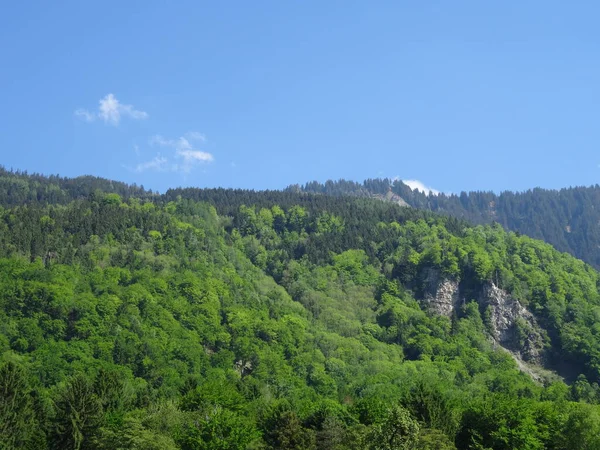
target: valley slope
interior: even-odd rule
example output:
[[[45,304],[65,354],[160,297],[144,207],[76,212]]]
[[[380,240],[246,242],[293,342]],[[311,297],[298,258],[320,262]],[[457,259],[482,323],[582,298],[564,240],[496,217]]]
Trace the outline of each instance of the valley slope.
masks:
[[[504,230],[501,226],[473,226],[461,220],[369,198],[218,189],[173,189],[162,195],[100,180],[93,181],[7,175],[0,210],[0,446],[5,448],[182,449],[296,448],[301,449],[483,448],[506,449],[579,449],[600,447],[600,317],[599,274],[592,267],[542,242]],[[504,348],[534,366],[554,368],[567,382],[549,373],[532,380]]]
[[[295,185],[288,187],[287,191],[332,195],[349,195],[363,197],[387,198],[398,203],[467,220],[471,223],[478,224],[498,223],[506,229],[546,241],[561,251],[566,251],[600,269],[600,186],[576,187],[554,190],[537,188],[523,192],[514,192],[506,191],[499,194],[478,191],[455,194],[427,194],[411,188],[399,180],[376,179],[358,183],[344,180],[308,183],[303,186]]]

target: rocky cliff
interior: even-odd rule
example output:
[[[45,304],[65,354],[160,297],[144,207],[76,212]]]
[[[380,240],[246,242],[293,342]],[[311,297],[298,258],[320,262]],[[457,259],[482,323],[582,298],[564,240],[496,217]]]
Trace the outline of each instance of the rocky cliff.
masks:
[[[529,311],[507,292],[499,288],[494,283],[490,282],[483,285],[475,299],[478,303],[492,340],[525,361],[537,364],[543,363],[543,351],[545,340],[544,330],[540,327],[535,318]],[[464,304],[468,300],[460,288],[459,280],[445,279],[437,269],[425,269],[422,278],[422,303],[426,309],[436,314],[448,316],[452,316],[460,305]]]
[[[538,364],[542,363],[542,356],[544,345],[544,333],[531,312],[530,312],[508,293],[492,283],[483,286],[478,302],[485,312],[484,318],[495,341],[504,347],[518,354],[523,360]]]
[[[458,280],[445,279],[441,275],[440,270],[428,268],[423,272],[423,285],[422,289],[423,295],[423,304],[428,310],[436,314],[448,316],[452,315],[459,302],[459,284]]]
[[[406,207],[410,207],[410,206],[403,198],[396,194],[392,192],[391,188],[385,195],[383,194],[373,194],[372,197],[375,198],[379,199],[383,201],[386,201],[398,204],[399,206]]]

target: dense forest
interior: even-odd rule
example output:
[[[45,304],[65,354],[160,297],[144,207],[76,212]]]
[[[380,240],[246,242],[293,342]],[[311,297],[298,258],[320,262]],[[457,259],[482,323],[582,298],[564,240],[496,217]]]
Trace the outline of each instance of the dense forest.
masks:
[[[364,197],[216,189],[175,189],[161,195],[136,187],[87,177],[72,179],[5,172],[0,179],[0,449],[29,449],[595,449],[600,447],[600,274],[589,265],[538,240],[505,230],[501,225],[471,225],[460,219]],[[450,288],[456,298],[439,306]]]
[[[30,174],[26,172],[9,170],[0,165],[0,205],[7,207],[28,204],[66,204],[73,200],[87,198],[97,192],[108,193],[116,193],[126,200],[131,197],[142,198],[148,198],[153,196],[153,192],[144,189],[143,186],[129,185],[125,183],[92,176],[82,176],[74,178],[63,177],[56,175],[47,176],[40,174]]]
[[[303,186],[293,185],[286,189],[291,192],[319,193],[329,195],[349,195],[361,197],[383,196],[390,190],[410,206],[417,208],[461,218],[475,224],[499,223],[506,229],[544,240],[559,250],[568,252],[600,269],[600,207],[600,186],[566,188],[559,190],[548,190],[539,188],[517,193],[508,191],[497,194],[490,192],[465,192],[449,195],[443,193],[427,195],[417,190],[413,190],[399,180],[379,179],[371,179],[360,183],[343,180],[322,183],[310,182]]]

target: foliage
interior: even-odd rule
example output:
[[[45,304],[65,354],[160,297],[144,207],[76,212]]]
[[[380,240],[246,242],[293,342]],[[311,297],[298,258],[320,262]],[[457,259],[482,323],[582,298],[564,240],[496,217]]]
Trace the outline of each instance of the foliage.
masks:
[[[507,191],[499,194],[478,191],[458,194],[428,194],[411,188],[400,180],[380,179],[370,179],[360,183],[344,180],[333,181],[329,179],[326,183],[310,182],[302,186],[294,185],[287,188],[288,192],[302,192],[332,196],[348,196],[386,198],[392,193],[396,196],[393,200],[402,202],[415,208],[440,213],[467,220],[475,224],[484,224],[499,223],[508,230],[546,241],[559,250],[568,252],[600,269],[600,232],[597,225],[600,220],[600,211],[593,206],[600,204],[600,186],[576,187],[553,190],[537,188],[518,193]]]
[[[366,198],[333,197],[295,193],[181,189],[157,196],[119,188],[97,191],[94,182],[70,192],[73,180],[54,180],[66,194],[32,202],[7,190],[0,216],[0,440],[2,448],[145,449],[220,449],[263,448],[334,449],[393,448],[597,448],[600,431],[600,327],[599,275],[591,267],[539,241],[504,231],[500,226],[470,226],[461,221]],[[482,288],[493,284],[511,294],[535,316],[545,340],[544,360],[566,378],[539,384],[520,371],[512,357],[489,341],[490,314],[476,301]],[[458,282],[468,297],[449,318],[430,314],[421,305],[432,273]],[[8,186],[48,182],[33,176],[4,173]],[[530,332],[527,322],[517,323],[514,346],[523,346]]]

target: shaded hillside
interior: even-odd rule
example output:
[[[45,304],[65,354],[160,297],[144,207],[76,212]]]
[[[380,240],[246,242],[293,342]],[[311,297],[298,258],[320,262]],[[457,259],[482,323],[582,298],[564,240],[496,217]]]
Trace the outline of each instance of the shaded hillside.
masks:
[[[451,217],[444,218],[428,212],[373,200],[277,192],[237,191],[216,189],[186,189],[168,191],[166,197],[206,201],[216,206],[218,212],[232,218],[232,226],[240,231],[260,229],[260,212],[276,205],[286,210],[300,208],[303,212],[296,220],[305,227],[309,217],[316,218],[327,212],[325,218],[336,217],[342,224],[335,233],[320,233],[318,221],[305,229],[306,234],[295,246],[286,248],[286,253],[297,259],[305,259],[317,265],[331,261],[331,255],[351,249],[359,249],[389,277],[398,281],[419,298],[424,298],[432,271],[436,271],[440,283],[447,279],[457,282],[457,300],[463,303],[481,298],[484,290],[491,286],[501,289],[530,309],[548,334],[555,348],[546,354],[547,362],[551,363],[567,359],[578,366],[577,373],[585,373],[595,379],[600,378],[600,341],[589,333],[588,327],[594,326],[600,301],[597,291],[598,275],[595,270],[565,253],[560,253],[548,245],[524,236],[504,232],[501,227],[474,227]],[[583,340],[597,349],[587,355],[595,361],[585,369],[581,364],[584,360],[581,354],[568,356],[565,347],[570,338],[561,336],[561,330],[566,321],[571,322],[575,316],[582,320],[580,331],[588,336]],[[406,229],[402,227],[386,229],[384,224],[415,224]],[[277,280],[283,275],[271,269],[269,273]],[[268,249],[268,241],[264,247],[279,255],[277,249]],[[582,307],[588,312],[572,310]],[[248,210],[247,205],[252,205],[256,210]],[[483,315],[486,305],[480,305]],[[247,225],[255,220],[257,224]]]
[[[312,182],[302,186],[289,186],[286,191],[317,193],[329,195],[349,195],[363,197],[384,194],[389,188],[412,207],[450,215],[467,220],[473,224],[500,223],[504,228],[538,239],[545,240],[559,250],[566,251],[598,268],[600,267],[600,186],[567,188],[559,190],[547,190],[538,188],[518,193],[507,191],[498,195],[491,192],[464,192],[459,195],[429,195],[413,190],[402,182],[384,179],[382,180],[368,180],[363,183],[348,182],[344,180],[327,182],[323,184]]]

